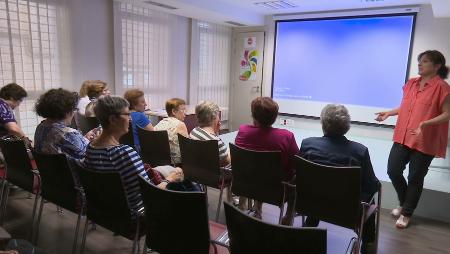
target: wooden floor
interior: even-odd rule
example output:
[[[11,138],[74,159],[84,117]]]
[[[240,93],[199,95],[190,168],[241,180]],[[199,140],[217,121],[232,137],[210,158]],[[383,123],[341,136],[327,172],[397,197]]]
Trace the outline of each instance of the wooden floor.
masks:
[[[450,224],[443,223],[427,219],[414,217],[409,228],[405,230],[399,230],[394,227],[395,220],[389,215],[389,211],[383,209],[381,220],[379,253],[414,254],[450,253]],[[61,214],[56,211],[55,205],[48,203],[45,206],[40,228],[40,234],[38,245],[49,253],[54,254],[70,253],[73,239],[73,232],[76,221],[76,215],[66,211]],[[30,223],[33,199],[29,199],[26,192],[16,190],[10,195],[4,227],[15,238],[26,239]],[[97,229],[88,233],[85,253],[123,254],[131,252],[131,241],[114,235],[109,231],[97,226]],[[328,253],[344,253],[348,240],[353,234],[348,230],[324,223],[320,223],[319,227],[326,227],[328,231]],[[278,208],[271,206],[263,206],[263,220],[273,222],[277,221]],[[218,197],[216,190],[209,190],[209,208],[210,218],[214,218]],[[300,218],[296,218],[293,226],[300,226]],[[220,221],[224,224],[224,215],[222,210]]]

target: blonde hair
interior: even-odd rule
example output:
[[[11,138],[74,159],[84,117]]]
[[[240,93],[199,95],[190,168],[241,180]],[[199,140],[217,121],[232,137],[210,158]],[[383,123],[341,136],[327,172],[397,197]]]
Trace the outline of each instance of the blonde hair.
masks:
[[[83,85],[86,83],[86,94],[89,98],[90,99],[97,98],[102,94],[103,90],[107,87],[107,83],[103,81],[99,80],[88,80],[84,82]],[[81,97],[81,92],[80,95]]]
[[[144,96],[144,92],[142,90],[138,89],[131,89],[127,91],[126,91],[124,95],[124,98],[128,101],[130,105],[130,109],[134,109],[134,106],[138,103],[138,99],[143,96]]]

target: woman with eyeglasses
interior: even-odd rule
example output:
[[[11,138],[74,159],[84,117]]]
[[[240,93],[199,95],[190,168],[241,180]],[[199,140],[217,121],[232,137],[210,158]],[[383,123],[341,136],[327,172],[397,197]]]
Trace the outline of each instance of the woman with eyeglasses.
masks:
[[[167,101],[165,106],[168,117],[161,120],[154,128],[156,130],[166,130],[168,133],[170,149],[172,164],[177,165],[181,164],[181,157],[178,138],[177,133],[187,137],[189,136],[186,125],[184,122],[185,116],[186,107],[186,103],[184,100],[177,98],[172,98]]]
[[[77,130],[69,127],[75,112],[78,101],[78,94],[60,88],[58,89],[51,89],[39,97],[35,105],[35,110],[37,114],[45,119],[37,126],[34,138],[35,144],[35,150],[40,153],[55,154],[64,153],[70,158],[77,160],[84,158],[88,143],[98,134],[96,129],[90,131],[84,136]]]
[[[95,105],[94,110],[96,116],[103,129],[101,135],[89,144],[86,153],[84,161],[84,167],[90,170],[112,172],[110,171],[119,172],[123,180],[124,188],[131,211],[135,212],[143,210],[143,205],[140,192],[138,179],[139,175],[148,181],[152,178],[148,176],[143,163],[138,153],[131,147],[127,145],[119,143],[119,138],[128,132],[130,118],[129,103],[123,98],[115,96],[103,96],[98,99]],[[169,176],[155,184],[161,188],[166,188],[167,184],[180,181],[183,176],[181,169],[177,168]]]
[[[13,135],[23,139],[27,142],[28,140],[20,127],[17,123],[14,114],[14,109],[18,107],[22,103],[23,99],[27,97],[27,92],[20,86],[14,83],[11,83],[4,86],[0,89],[0,137],[8,135]]]

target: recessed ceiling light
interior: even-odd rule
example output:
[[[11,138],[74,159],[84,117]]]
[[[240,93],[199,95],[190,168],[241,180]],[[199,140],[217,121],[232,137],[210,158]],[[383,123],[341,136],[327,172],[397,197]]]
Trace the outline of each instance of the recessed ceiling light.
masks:
[[[285,0],[280,0],[282,1],[274,1],[258,2],[254,3],[255,5],[263,7],[274,10],[292,8],[299,7],[295,4]]]
[[[156,2],[152,1],[144,1],[142,2],[148,4],[163,8],[171,10],[175,10],[179,8],[172,6]]]

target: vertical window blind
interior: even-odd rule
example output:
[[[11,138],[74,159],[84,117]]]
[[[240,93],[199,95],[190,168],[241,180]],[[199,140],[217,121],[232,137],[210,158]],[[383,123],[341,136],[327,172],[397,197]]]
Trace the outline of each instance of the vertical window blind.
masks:
[[[16,118],[24,131],[31,139],[34,135],[35,127],[40,121],[33,111],[35,100],[39,94],[48,89],[60,86],[60,75],[59,48],[57,23],[58,16],[56,3],[49,0],[0,0],[0,81],[2,86],[12,82],[15,82],[24,87],[29,95],[16,112]]]
[[[221,116],[224,123],[228,120],[228,113],[230,86],[230,69],[231,47],[231,28],[216,24],[199,21],[194,21],[192,26],[193,30],[193,35],[197,35],[198,59],[197,63],[192,64],[198,64],[198,72],[195,74],[198,75],[197,82],[191,84],[191,91],[197,95],[196,101],[207,100],[215,102],[221,107]]]
[[[187,94],[188,39],[189,23],[187,18],[156,11],[140,6],[118,2],[114,2],[115,16],[116,89],[116,94],[121,95],[129,88],[138,88],[144,91],[147,102],[153,108],[164,108],[165,101],[172,97],[186,98]]]

